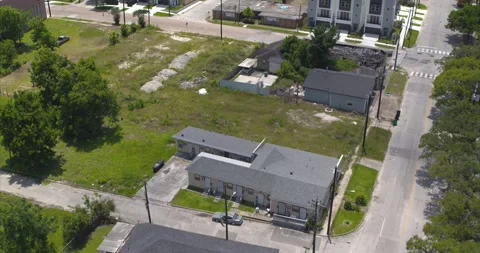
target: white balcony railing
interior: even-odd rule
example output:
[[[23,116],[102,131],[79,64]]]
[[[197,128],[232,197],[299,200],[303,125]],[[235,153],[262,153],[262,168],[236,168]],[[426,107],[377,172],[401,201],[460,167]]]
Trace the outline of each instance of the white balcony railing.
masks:
[[[347,21],[351,21],[351,17],[350,12],[346,11],[338,11],[337,14],[336,19],[338,20]]]
[[[317,13],[317,17],[320,18],[331,18],[331,13],[330,9],[320,8],[318,8]]]
[[[381,16],[379,15],[369,15],[368,14],[366,23],[369,24],[376,25],[380,26],[381,24]]]

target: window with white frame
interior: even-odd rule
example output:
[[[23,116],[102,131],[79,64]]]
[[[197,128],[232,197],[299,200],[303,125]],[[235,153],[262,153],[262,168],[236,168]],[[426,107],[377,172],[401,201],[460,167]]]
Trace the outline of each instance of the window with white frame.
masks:
[[[380,12],[381,6],[377,4],[371,4],[370,9],[370,11],[375,12]]]
[[[320,0],[319,2],[319,6],[329,6],[330,5],[330,1],[328,0]]]
[[[298,206],[292,205],[292,212],[299,212],[300,210],[300,208]]]
[[[229,183],[227,185],[228,190],[229,189],[233,189],[233,184]]]
[[[248,188],[247,191],[248,194],[253,195],[254,194],[254,190],[250,188]]]
[[[265,17],[266,21],[271,22],[277,22],[277,18],[273,17]]]
[[[200,181],[201,180],[201,176],[197,174],[194,174],[194,179],[198,181]]]
[[[340,4],[341,8],[348,9],[350,9],[350,1],[341,1]]]

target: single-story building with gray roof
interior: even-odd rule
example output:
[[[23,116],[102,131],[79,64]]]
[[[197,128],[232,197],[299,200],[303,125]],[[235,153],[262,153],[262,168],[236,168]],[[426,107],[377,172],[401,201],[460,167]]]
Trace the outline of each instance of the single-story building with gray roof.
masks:
[[[377,77],[372,75],[367,75],[349,72],[340,72],[323,69],[311,69],[303,85],[305,89],[305,93],[304,100],[326,105],[330,107],[346,111],[352,111],[364,114],[367,109],[367,102],[377,81]]]
[[[158,225],[146,223],[132,225],[121,222],[117,222],[110,233],[104,239],[104,240],[97,250],[98,253],[128,252],[129,253],[223,253],[227,252],[232,253],[279,253],[278,249],[269,248],[240,242],[231,240],[194,233]]]
[[[207,193],[219,196],[224,194],[226,187],[226,195],[235,197],[235,201],[239,202],[246,201],[252,203],[261,208],[267,208],[273,213],[282,216],[305,220],[314,212],[314,207],[311,203],[317,198],[319,201],[320,211],[327,209],[331,193],[335,167],[339,161],[337,158],[329,157],[289,148],[263,142],[257,143],[233,137],[215,133],[192,127],[188,127],[172,137],[177,140],[177,149],[187,153],[184,147],[198,145],[198,150],[203,150],[190,157],[193,161],[187,169],[189,186],[204,189]],[[239,153],[235,154],[232,146],[235,142],[239,144],[236,148]],[[223,142],[233,141],[231,145]],[[250,156],[246,156],[249,152]]]

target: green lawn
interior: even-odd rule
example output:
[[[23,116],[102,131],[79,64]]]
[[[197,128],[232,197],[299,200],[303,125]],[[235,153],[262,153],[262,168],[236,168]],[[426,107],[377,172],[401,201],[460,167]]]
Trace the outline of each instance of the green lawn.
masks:
[[[357,228],[361,223],[362,220],[365,214],[363,211],[358,212],[345,210],[342,208],[343,209],[339,209],[333,222],[332,229],[334,235],[339,235],[344,234],[348,232],[350,232]]]
[[[50,208],[42,208],[41,211],[42,215],[49,218],[53,218],[52,226],[56,230],[49,234],[48,238],[50,242],[52,242],[56,250],[56,252],[60,252],[64,247],[63,242],[63,219],[67,219],[73,216],[73,214],[69,212],[58,209]],[[4,202],[13,203],[20,201],[22,198],[7,194],[0,192],[0,202]]]
[[[395,46],[389,46],[377,43],[375,43],[375,46],[380,48],[390,50],[394,50],[395,48]]]
[[[188,190],[181,189],[174,198],[171,203],[178,206],[201,210],[213,213],[216,212],[225,212],[225,204],[223,199],[216,203],[214,201],[214,197],[210,196],[205,196],[200,193]],[[230,209],[232,205],[232,202],[228,202],[228,209]]]
[[[375,159],[373,160],[383,161],[387,151],[390,138],[391,138],[391,131],[376,127],[372,127],[369,131],[366,141],[365,146],[366,146],[365,155],[368,158]]]
[[[346,42],[354,44],[360,44],[363,42],[361,41],[353,40],[349,39],[345,39],[345,43]]]
[[[161,12],[157,12],[153,15],[159,17],[169,17],[169,14],[167,13]]]
[[[218,81],[254,51],[255,44],[230,40],[194,35],[180,34],[176,36],[189,37],[192,41],[180,42],[172,39],[170,34],[161,33],[153,29],[143,29],[112,47],[108,46],[108,32],[113,28],[48,18],[47,25],[55,36],[62,34],[70,36],[71,40],[57,50],[71,59],[76,60],[83,56],[92,58],[118,97],[121,108],[118,132],[113,131],[100,139],[75,145],[59,142],[55,152],[62,157],[58,163],[43,169],[33,168],[22,168],[22,172],[34,173],[43,178],[66,181],[85,187],[130,196],[134,195],[141,186],[144,176],[152,177],[151,165],[160,159],[167,160],[175,153],[175,146],[171,136],[188,125],[255,141],[267,138],[270,143],[335,157],[351,152],[361,139],[361,124],[351,124],[361,120],[359,116],[338,112],[331,114],[341,120],[327,124],[312,115],[325,110],[321,105],[287,103],[276,97],[264,97],[252,94],[218,88]],[[191,61],[183,71],[163,82],[164,87],[148,95],[138,89],[161,70],[166,68],[175,57],[192,50],[202,50],[199,56]],[[26,65],[23,72],[17,71],[10,75],[0,79],[0,90],[17,90],[19,86],[31,88]],[[208,79],[196,89],[183,90],[178,87],[180,82],[203,76]],[[7,167],[8,152],[0,147],[0,166]],[[130,112],[127,106],[141,100],[145,107]],[[208,95],[200,96],[196,91],[201,87],[208,89]],[[126,62],[130,65],[127,69],[120,69],[119,65]]]
[[[408,74],[401,71],[396,71],[391,74],[389,82],[386,88],[385,92],[390,94],[395,95],[401,96],[403,94],[406,84],[408,80]]]
[[[417,8],[418,6],[418,9],[424,10],[428,10],[427,9],[426,5],[422,4],[418,4]]]
[[[411,29],[410,32],[411,35],[407,35],[404,40],[404,44],[403,45],[408,48],[411,48],[415,46],[418,38],[419,32],[419,31]]]
[[[87,243],[84,248],[80,250],[80,253],[97,253],[97,249],[103,241],[104,237],[108,235],[108,234],[112,229],[114,225],[104,225],[106,226],[101,226],[97,227],[93,233],[89,236],[89,239]]]
[[[351,33],[346,37],[352,38],[363,39],[363,34],[355,33]]]
[[[422,17],[418,17],[417,16],[413,17],[414,20],[418,20],[421,21],[424,19]]]
[[[349,182],[345,192],[345,200],[355,202],[356,197],[360,195],[364,195],[367,200],[367,204],[370,200],[374,187],[378,171],[358,164],[355,164],[352,168],[352,175]]]
[[[186,7],[187,6],[179,5],[177,6],[175,6],[170,8],[170,12],[176,13],[180,11]],[[164,9],[167,11],[168,11],[168,8]]]
[[[242,211],[250,213],[254,213],[255,211],[255,205],[253,203],[243,202],[243,203],[239,205],[238,209]]]
[[[294,83],[294,81],[289,79],[281,78],[279,78],[272,86],[272,88],[290,88]]]

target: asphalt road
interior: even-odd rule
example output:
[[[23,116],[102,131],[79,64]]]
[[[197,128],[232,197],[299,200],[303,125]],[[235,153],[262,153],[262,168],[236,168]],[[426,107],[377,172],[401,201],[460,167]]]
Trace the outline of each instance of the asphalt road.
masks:
[[[444,56],[440,51],[447,52],[451,51],[453,43],[458,42],[458,37],[452,32],[444,28],[448,15],[453,8],[451,0],[438,0],[431,4],[424,2],[428,7],[428,12],[422,28],[416,48],[408,49],[401,65],[410,75],[401,107],[401,114],[398,126],[394,128],[388,151],[374,192],[373,201],[362,228],[354,235],[342,240],[348,240],[351,245],[349,252],[364,253],[395,253],[406,252],[406,241],[414,235],[421,235],[423,226],[426,222],[428,216],[435,212],[431,202],[436,196],[437,191],[435,182],[430,179],[426,171],[426,162],[419,158],[421,151],[418,147],[421,136],[428,131],[432,123],[430,115],[434,108],[434,102],[429,97],[433,86],[431,77],[439,74],[440,71],[434,61]],[[426,53],[420,53],[421,49],[433,49]],[[325,252],[339,252],[335,250]]]
[[[151,15],[150,20],[151,24],[157,26],[163,30],[173,32],[186,32],[214,36],[220,36],[220,26],[203,21],[199,21],[185,20],[181,18],[174,18],[158,17]],[[113,18],[108,12],[94,11],[93,7],[89,8],[84,5],[73,4],[69,5],[51,5],[52,17],[63,18],[65,17],[89,20],[99,22],[113,22]],[[284,39],[287,35],[264,30],[260,30],[248,29],[240,27],[234,27],[223,25],[223,36],[227,38],[246,41],[257,42],[262,42],[267,44]],[[126,13],[126,19],[127,23],[138,20],[131,14]],[[121,22],[124,20],[122,15]],[[195,10],[190,11],[195,12]]]

